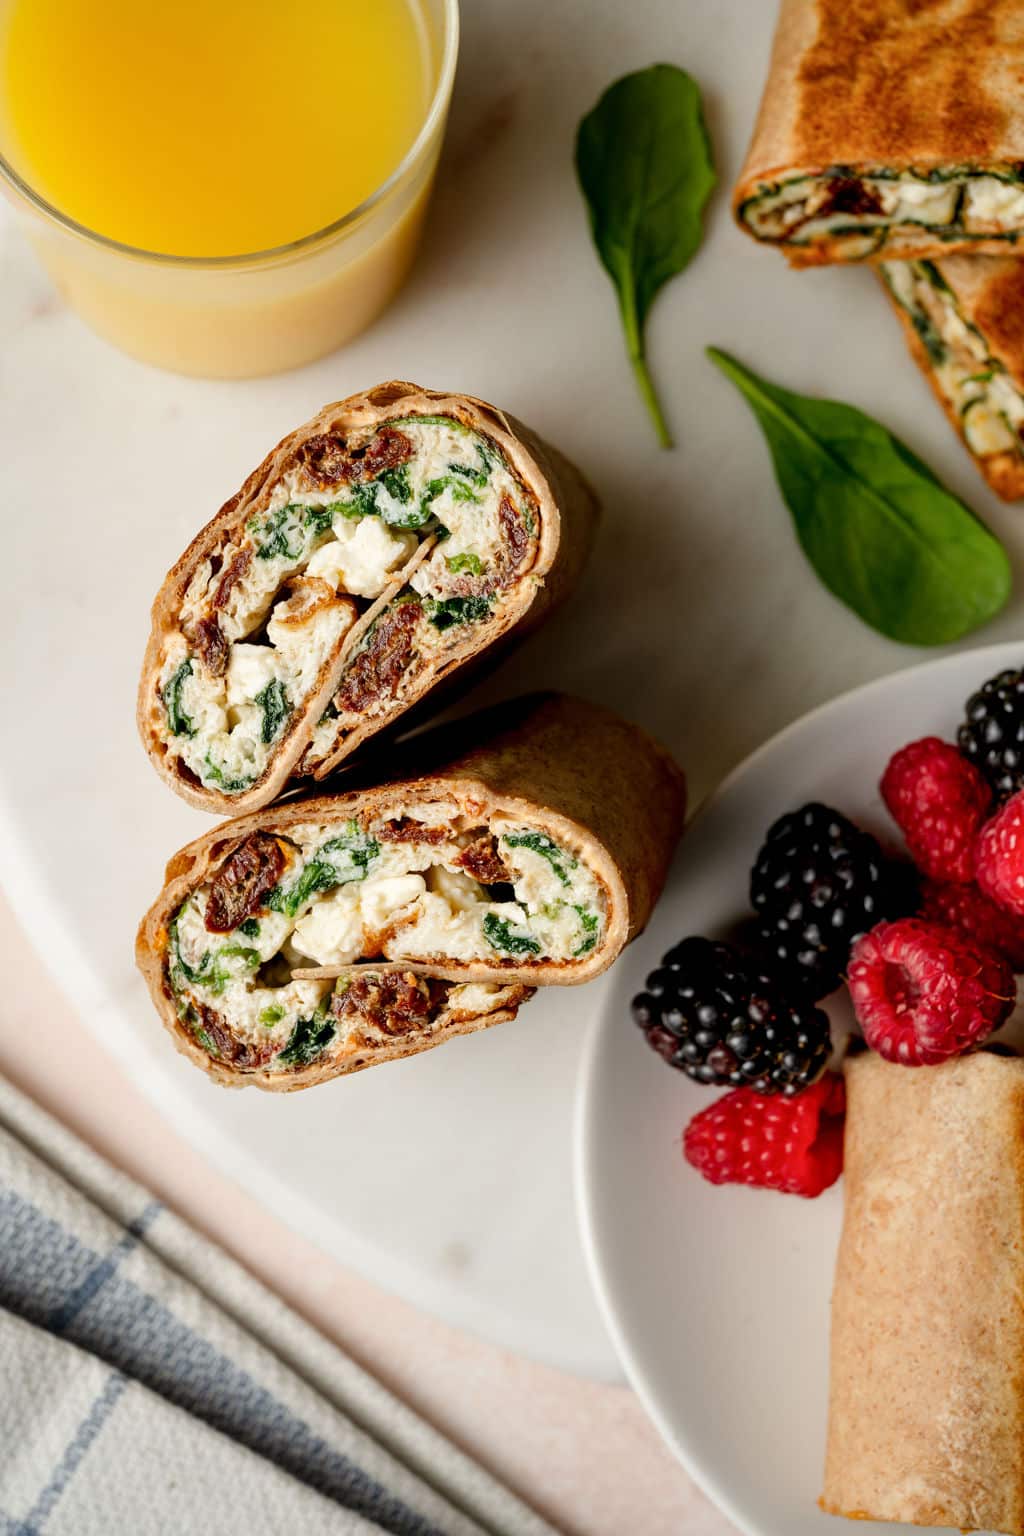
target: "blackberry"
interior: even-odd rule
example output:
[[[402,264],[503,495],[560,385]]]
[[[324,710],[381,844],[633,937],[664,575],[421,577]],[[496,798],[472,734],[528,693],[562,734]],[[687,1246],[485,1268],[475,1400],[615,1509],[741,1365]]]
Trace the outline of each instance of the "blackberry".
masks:
[[[854,941],[884,918],[899,915],[898,909],[906,904],[905,881],[894,878],[875,839],[832,808],[812,802],[773,823],[751,871],[750,895],[768,965],[786,984],[816,1002],[840,985]]]
[[[958,746],[963,755],[979,769],[991,786],[997,801],[1002,802],[1024,787],[1024,670],[1006,670],[989,679],[967,700],[965,721],[958,730]]]
[[[651,1046],[668,1062],[700,1084],[751,1088],[760,1094],[780,1094],[790,1097],[813,1084],[824,1070],[831,1051],[828,1018],[814,1006],[790,1007],[773,980],[752,970],[730,946],[691,936],[675,946],[647,978],[645,991],[632,1000],[632,1015]]]

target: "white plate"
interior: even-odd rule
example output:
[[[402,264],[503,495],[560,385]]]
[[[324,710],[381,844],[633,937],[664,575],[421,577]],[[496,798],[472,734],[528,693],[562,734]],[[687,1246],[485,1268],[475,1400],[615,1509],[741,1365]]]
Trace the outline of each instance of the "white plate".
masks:
[[[702,1487],[741,1528],[758,1536],[836,1536],[837,1522],[817,1509],[825,1442],[829,1296],[842,1210],[841,1184],[813,1202],[745,1188],[710,1186],[684,1163],[679,1145],[682,1127],[713,1095],[666,1067],[645,1043],[629,1017],[629,1002],[662,952],[690,932],[722,938],[747,912],[748,871],[770,821],[809,800],[820,799],[891,842],[894,834],[876,787],[891,752],[926,733],[952,738],[968,694],[995,671],[1024,662],[1024,643],[986,648],[913,668],[851,692],[798,721],[747,759],[715,793],[689,831],[652,926],[619,965],[584,1058],[577,1120],[576,1178],[584,1241],[598,1296],[624,1368],[666,1441]]]

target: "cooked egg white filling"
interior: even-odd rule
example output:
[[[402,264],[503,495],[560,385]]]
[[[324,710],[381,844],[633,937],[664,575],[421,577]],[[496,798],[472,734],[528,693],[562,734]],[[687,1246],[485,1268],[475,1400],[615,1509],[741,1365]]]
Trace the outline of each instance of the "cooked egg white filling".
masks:
[[[878,170],[861,175],[839,168],[827,174],[800,175],[778,184],[763,186],[741,206],[740,217],[758,239],[805,246],[822,239],[841,237],[843,255],[852,260],[888,246],[894,251],[913,242],[923,226],[945,240],[1000,237],[1013,241],[1024,229],[1024,186],[1013,171],[977,171],[964,167],[941,173],[889,172]]]
[[[881,272],[895,299],[908,314],[928,354],[932,372],[942,394],[960,419],[966,443],[978,458],[1006,452],[1024,453],[1024,396],[1003,366],[991,356],[982,333],[962,316],[955,294],[933,263],[925,261],[883,263]]]
[[[371,644],[397,601],[416,604],[415,634],[402,669],[371,698],[372,682],[360,690],[358,707],[328,705],[303,768],[310,772],[365,714],[395,711],[422,664],[464,640],[468,627],[498,616],[509,599],[509,525],[513,517],[522,560],[514,575],[526,570],[536,551],[537,517],[532,499],[492,441],[448,417],[402,417],[367,433],[366,447],[381,430],[399,431],[412,445],[412,457],[368,480],[318,491],[298,464],[279,479],[263,512],[249,520],[244,537],[200,565],[189,584],[176,631],[166,648],[158,683],[166,747],[204,785],[232,795],[246,790],[264,774],[296,710],[300,710],[355,626],[376,606],[353,650],[350,666]],[[196,638],[213,619],[228,655],[226,669]]]
[[[608,909],[603,887],[585,862],[537,828],[496,818],[487,829],[470,825],[451,807],[425,807],[406,812],[405,821],[424,825],[424,838],[388,842],[386,822],[328,828],[311,823],[291,827],[284,840],[295,851],[285,872],[254,914],[229,933],[210,932],[206,922],[213,880],[189,895],[173,918],[168,933],[167,978],[182,1020],[211,1056],[225,1056],[224,1034],[233,1048],[244,1043],[246,1060],[269,1070],[286,1070],[350,1048],[355,1029],[366,1036],[365,1020],[340,1020],[330,1007],[335,980],[295,978],[294,970],[384,959],[441,964],[454,960],[523,965],[545,961],[571,962],[587,955],[603,940]],[[430,1032],[453,1011],[467,1015],[495,1011],[507,1001],[509,988],[495,983],[452,984],[441,1011],[423,1025]],[[484,837],[506,880],[485,885],[461,866]]]

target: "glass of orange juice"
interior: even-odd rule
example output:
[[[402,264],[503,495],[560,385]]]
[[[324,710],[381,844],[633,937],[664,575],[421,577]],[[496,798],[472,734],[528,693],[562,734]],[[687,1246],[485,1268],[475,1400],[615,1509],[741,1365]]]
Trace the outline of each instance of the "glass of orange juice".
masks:
[[[367,326],[394,296],[413,260],[439,153],[455,71],[459,0],[176,0],[171,8],[115,0],[0,0],[0,188],[10,195],[43,262],[67,299],[96,331],[134,356],[176,371],[211,377],[244,377],[291,368],[335,349]]]

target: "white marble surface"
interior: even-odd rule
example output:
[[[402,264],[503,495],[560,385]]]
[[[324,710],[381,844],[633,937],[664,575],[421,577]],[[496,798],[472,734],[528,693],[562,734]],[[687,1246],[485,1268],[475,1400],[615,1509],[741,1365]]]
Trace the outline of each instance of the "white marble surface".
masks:
[[[464,44],[447,150],[423,255],[408,289],[373,331],[342,354],[286,377],[240,384],[201,383],[159,374],[110,351],[63,309],[8,226],[0,228],[0,464],[5,556],[0,574],[10,661],[4,670],[0,780],[3,878],[19,914],[89,1026],[202,1154],[323,1247],[409,1299],[506,1344],[581,1371],[610,1376],[616,1366],[589,1292],[572,1218],[569,1136],[575,1070],[595,991],[544,997],[514,1024],[421,1058],[283,1100],[217,1091],[167,1047],[131,966],[131,936],[169,853],[206,823],[158,784],[133,737],[132,696],[151,597],[167,565],[273,441],[328,400],[393,375],[477,393],[515,411],[575,457],[601,492],[607,516],[595,558],[576,600],[474,696],[481,700],[545,683],[594,695],[660,733],[687,766],[696,798],[771,731],[844,687],[904,665],[915,656],[866,630],[815,583],[795,545],[761,439],[744,405],[702,356],[705,343],[720,344],[780,381],[850,399],[890,423],[1005,536],[1020,570],[1019,511],[1000,507],[981,485],[909,360],[876,282],[866,270],[797,274],[732,228],[726,203],[760,93],[775,8],[760,0],[640,0],[636,3],[473,0],[465,6]],[[625,366],[612,292],[592,253],[570,161],[575,123],[613,76],[663,57],[685,64],[703,85],[722,183],[702,252],[656,306],[649,349],[679,446],[659,452]],[[1020,599],[978,642],[1020,633]]]

